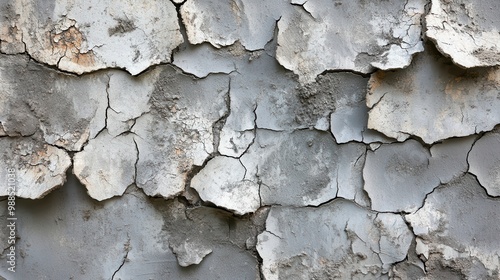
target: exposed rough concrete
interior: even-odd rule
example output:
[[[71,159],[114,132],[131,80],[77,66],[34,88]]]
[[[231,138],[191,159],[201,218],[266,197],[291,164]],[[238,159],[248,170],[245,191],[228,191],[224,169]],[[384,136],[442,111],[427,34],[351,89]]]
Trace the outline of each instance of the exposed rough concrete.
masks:
[[[232,263],[245,258],[246,268],[241,272],[257,272],[255,260],[249,251],[245,251],[247,247],[247,242],[249,239],[254,241],[260,227],[258,219],[245,218],[239,219],[224,211],[219,209],[204,207],[200,207],[189,209],[177,200],[167,204],[159,201],[154,206],[162,213],[168,213],[168,215],[164,215],[164,227],[168,234],[169,245],[173,252],[176,256],[181,266],[188,266],[200,263],[205,258],[209,258],[215,252],[219,259],[221,254],[236,255],[236,259],[230,262]]]
[[[486,134],[476,141],[469,155],[468,160],[470,166],[469,171],[477,176],[477,179],[486,190],[489,195],[494,196],[500,196],[500,129],[497,129],[490,133]]]
[[[67,153],[61,149],[47,144],[39,139],[27,137],[2,137],[0,140],[0,149],[1,153],[0,166],[2,172],[0,172],[0,179],[3,183],[0,189],[0,196],[6,196],[11,194],[8,188],[8,169],[14,169],[14,171],[16,181],[11,185],[15,187],[15,194],[17,197],[34,199],[43,197],[53,189],[63,184],[66,179],[66,171],[71,165],[71,160]]]
[[[78,178],[86,187],[90,196],[95,199],[100,201],[115,196],[121,196],[125,192],[126,188],[135,182],[135,164],[137,161],[137,154],[133,136],[131,134],[113,137],[107,131],[103,131],[98,137],[89,141],[82,152],[75,154],[74,159],[74,165],[73,169],[75,174]]]
[[[440,187],[427,197],[424,206],[415,213],[406,216],[414,231],[417,236],[417,252],[424,259],[430,275],[447,273],[457,279],[498,279],[500,272],[498,239],[497,237],[500,230],[499,224],[492,221],[498,221],[500,204],[498,200],[488,197],[485,191],[471,175],[465,175],[444,186]]]
[[[245,178],[261,184],[260,193],[262,205],[284,205],[301,206],[312,205],[316,206],[326,202],[338,196],[353,200],[360,204],[367,206],[369,202],[362,189],[362,170],[366,148],[362,144],[353,143],[342,145],[337,145],[329,133],[312,130],[301,130],[290,133],[258,129],[255,142],[241,158],[241,162],[247,170]]]
[[[88,139],[96,136],[98,132],[104,128],[105,122],[105,112],[107,104],[106,89],[108,79],[106,75],[92,74],[81,78],[62,74],[34,63],[25,56],[10,56],[0,55],[0,81],[2,88],[0,102],[0,121],[6,134],[10,136],[29,136],[41,131],[45,140],[49,144],[58,146],[71,151],[78,151]]]
[[[295,278],[300,279],[372,279],[382,276],[390,265],[405,258],[413,236],[401,216],[393,214],[376,214],[345,200],[336,200],[317,208],[308,207],[304,208],[274,207],[270,211],[266,224],[266,230],[259,235],[257,249],[263,260],[262,271],[266,280]]]
[[[430,12],[426,17],[427,36],[435,42],[438,49],[447,56],[451,57],[454,63],[463,67],[468,68],[482,66],[495,66],[500,65],[500,20],[498,16],[498,10],[500,10],[500,3],[497,1],[465,1],[461,0],[457,1],[433,0]]]
[[[0,273],[10,279],[158,279],[240,279],[257,279],[259,274],[257,258],[250,251],[245,249],[245,239],[256,239],[260,225],[258,219],[237,219],[220,210],[203,207],[191,209],[187,209],[177,201],[166,201],[162,199],[150,199],[137,188],[131,188],[121,197],[99,202],[92,199],[85,193],[85,189],[71,173],[68,182],[65,186],[51,193],[42,200],[33,201],[17,200],[17,215],[23,222],[18,224],[17,232],[18,238],[18,269],[13,277],[7,270],[5,255],[1,256]],[[188,267],[181,267],[170,247],[180,241],[185,241],[210,246],[212,252],[199,265]],[[2,211],[6,208],[6,201],[0,201]],[[40,265],[41,257],[45,263]],[[81,248],[93,248],[85,251]]]
[[[363,171],[364,187],[372,202],[371,206],[373,210],[379,211],[402,212],[412,212],[420,208],[426,195],[441,184],[446,183],[466,172],[468,167],[467,162],[467,155],[475,138],[471,136],[463,139],[451,139],[433,146],[429,151],[415,140],[408,140],[403,143],[389,144],[383,145],[375,151],[368,151]]]
[[[408,68],[392,72],[379,71],[371,76],[367,98],[367,104],[370,109],[367,127],[381,132],[390,137],[403,141],[411,135],[419,136],[425,142],[429,144],[451,137],[460,137],[491,130],[496,124],[500,123],[500,113],[497,109],[500,105],[500,68],[478,68],[465,70],[451,64],[448,59],[441,56],[431,45],[427,45],[425,53],[417,55],[413,62]]]
[[[10,0],[3,4],[0,36],[2,52],[9,53],[23,52],[25,46],[27,52],[36,60],[47,64],[57,66],[59,69],[79,74],[105,68],[114,67],[123,68],[135,75],[152,65],[170,61],[171,52],[183,41],[180,31],[175,6],[169,1],[154,0],[142,3],[131,1],[124,2],[120,1],[103,2],[96,0],[87,1],[76,5],[70,2],[61,0],[40,1],[24,0]]]
[[[421,39],[421,19],[426,1],[422,0],[400,1],[379,1],[375,2],[362,0],[350,1],[318,0],[309,0],[298,6],[290,13],[283,14],[278,24],[278,37],[277,60],[286,68],[299,75],[301,83],[309,83],[314,82],[317,75],[327,70],[351,70],[368,74],[376,68],[381,69],[389,69],[402,68],[409,65],[413,54],[423,51]]]
[[[248,50],[252,50],[263,49],[266,43],[272,39],[276,21],[280,19],[281,14],[292,8],[286,1],[282,0],[271,1],[261,0],[237,0],[239,1],[227,0],[204,1],[196,0],[186,0],[181,9],[182,20],[186,28],[188,39],[191,44],[199,44],[203,42],[208,42],[216,47],[228,46],[238,41]]]
[[[248,213],[254,212],[260,207],[259,188],[258,184],[251,181],[245,180],[246,169],[238,159],[226,157],[216,157],[208,162],[208,163],[191,181],[191,187],[195,189],[203,200],[211,202],[219,206],[233,211],[237,214],[242,215]]]

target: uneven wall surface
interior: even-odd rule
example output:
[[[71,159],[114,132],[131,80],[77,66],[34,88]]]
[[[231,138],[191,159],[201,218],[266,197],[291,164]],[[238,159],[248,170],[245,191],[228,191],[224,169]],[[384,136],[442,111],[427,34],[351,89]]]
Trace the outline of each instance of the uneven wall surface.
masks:
[[[429,0],[191,0],[137,1],[1,0],[0,5],[0,237],[0,279],[472,279],[500,279],[500,2],[496,0],[467,1]]]

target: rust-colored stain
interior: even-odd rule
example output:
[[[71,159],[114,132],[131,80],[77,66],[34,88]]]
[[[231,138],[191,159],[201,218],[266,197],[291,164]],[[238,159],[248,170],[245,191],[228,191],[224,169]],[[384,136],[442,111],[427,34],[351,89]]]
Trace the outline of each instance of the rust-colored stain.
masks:
[[[386,75],[387,74],[383,71],[376,71],[371,77],[368,84],[369,94],[372,94],[382,83]]]
[[[83,34],[74,26],[72,26],[66,30],[62,32],[57,34],[49,33],[53,50],[53,53],[61,53],[63,57],[65,57],[74,63],[82,66],[89,67],[95,65],[95,58],[94,54],[91,50],[85,53],[81,53],[80,49],[85,41]]]

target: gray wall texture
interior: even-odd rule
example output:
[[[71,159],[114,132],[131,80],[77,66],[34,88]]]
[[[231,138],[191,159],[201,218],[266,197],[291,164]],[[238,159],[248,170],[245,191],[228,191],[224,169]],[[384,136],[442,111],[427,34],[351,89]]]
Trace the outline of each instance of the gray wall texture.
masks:
[[[1,279],[472,279],[500,279],[500,25],[500,1],[431,0],[155,0],[141,1],[1,0],[0,7],[0,205]]]

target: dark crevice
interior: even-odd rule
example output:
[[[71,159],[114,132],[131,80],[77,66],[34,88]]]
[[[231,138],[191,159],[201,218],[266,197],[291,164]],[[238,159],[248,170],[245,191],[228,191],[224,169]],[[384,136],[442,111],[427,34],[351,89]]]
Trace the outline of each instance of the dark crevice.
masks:
[[[125,254],[123,258],[122,262],[118,268],[113,274],[111,278],[111,280],[114,280],[114,278],[116,274],[125,264],[128,259],[128,255],[131,249],[130,241],[130,237],[124,245],[125,253]]]

